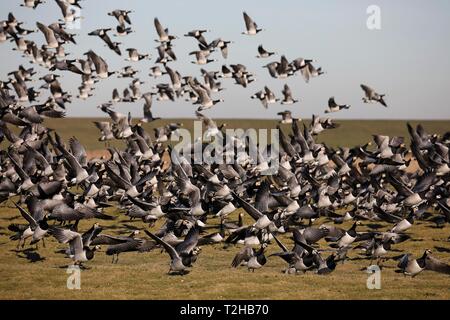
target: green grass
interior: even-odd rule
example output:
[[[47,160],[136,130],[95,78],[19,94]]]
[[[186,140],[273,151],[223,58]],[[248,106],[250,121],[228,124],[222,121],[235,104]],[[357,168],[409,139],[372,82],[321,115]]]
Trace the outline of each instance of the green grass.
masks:
[[[40,244],[38,251],[15,251],[16,242],[9,241],[10,233],[6,227],[11,223],[25,223],[17,210],[10,207],[12,203],[8,201],[0,211],[0,299],[297,299],[450,299],[450,276],[425,271],[414,279],[395,273],[396,261],[387,261],[382,273],[382,290],[367,290],[366,285],[367,276],[365,269],[370,261],[355,259],[359,256],[357,251],[349,251],[350,260],[338,265],[337,269],[329,276],[320,276],[313,273],[298,275],[287,275],[282,272],[286,265],[280,258],[272,257],[262,269],[250,274],[245,267],[234,269],[230,267],[233,257],[242,247],[238,246],[224,249],[222,245],[204,246],[198,260],[189,274],[185,276],[167,276],[169,256],[157,250],[147,253],[121,253],[118,265],[111,264],[111,257],[105,255],[106,246],[86,265],[92,268],[81,272],[81,290],[67,290],[66,283],[68,275],[64,267],[72,262],[55,251],[67,247],[58,243],[52,238],[46,238],[46,249]],[[369,141],[372,133],[407,136],[405,121],[338,121],[342,127],[322,134],[319,139],[332,146],[344,145],[352,146]],[[446,241],[450,234],[448,225],[443,229],[435,229],[428,223],[417,222],[409,232],[413,239],[395,246],[400,252],[391,252],[394,256],[406,251],[418,256],[427,248],[432,249],[437,257],[449,263],[449,254],[436,251],[435,246],[450,249],[450,242]],[[102,150],[106,145],[97,141],[98,131],[92,124],[93,119],[66,119],[47,121],[46,125],[58,131],[65,140],[74,135],[90,150]],[[139,228],[148,227],[141,222],[130,222],[118,213],[115,208],[108,212],[119,217],[113,222],[100,222],[107,234],[127,234],[131,232],[123,223]],[[275,128],[276,121],[226,120],[230,127]],[[450,121],[429,121],[423,123],[428,132],[441,134],[449,130]],[[94,221],[83,221],[80,225],[80,231],[87,230]],[[268,254],[279,251],[275,243],[268,248]],[[280,237],[290,247],[292,243],[288,236]],[[168,122],[162,121],[144,127],[149,128]],[[185,127],[190,129],[193,121],[185,121]],[[385,224],[382,230],[387,230],[390,226]],[[326,243],[320,242],[321,247],[325,249]],[[207,222],[211,224],[217,223],[214,219]],[[44,260],[32,262],[36,257]],[[362,225],[359,231],[368,229]],[[231,216],[236,218],[237,211]]]
[[[91,269],[81,271],[81,290],[67,290],[66,283],[68,275],[65,268],[71,261],[55,251],[67,247],[58,243],[52,238],[46,238],[46,248],[40,246],[38,251],[32,251],[32,256],[37,254],[45,260],[34,262],[22,252],[15,249],[16,243],[8,240],[9,231],[5,230],[9,223],[23,223],[16,209],[1,209],[0,226],[0,276],[2,280],[0,284],[0,299],[296,299],[450,299],[450,276],[426,271],[413,279],[394,272],[396,261],[387,261],[382,271],[382,290],[367,290],[366,285],[367,275],[364,269],[370,264],[367,260],[351,260],[360,256],[356,250],[349,253],[350,260],[338,265],[337,269],[329,276],[320,276],[310,272],[300,275],[287,275],[282,272],[286,265],[279,257],[271,257],[263,268],[251,274],[245,267],[233,269],[230,264],[235,254],[240,250],[241,246],[234,246],[224,249],[222,244],[204,246],[198,260],[188,275],[182,276],[167,276],[169,259],[167,254],[156,250],[149,253],[124,253],[120,255],[118,264],[111,264],[111,257],[105,255],[106,247],[102,247],[93,260],[87,264]],[[426,224],[420,222],[412,228],[412,240],[394,247],[420,256],[426,248],[432,249],[436,246],[450,249],[450,243],[445,241],[449,234],[449,229],[435,229]],[[101,222],[107,234],[126,234],[131,232],[124,227],[117,229],[114,225],[132,224],[138,228],[146,228],[144,224],[119,217],[115,222]],[[436,251],[435,256],[449,262],[448,255]],[[80,224],[81,231],[90,227],[92,222],[85,221]],[[279,251],[275,243],[268,248],[268,254]],[[290,247],[292,242],[286,234],[280,237]],[[321,247],[326,248],[325,242],[321,242]],[[207,221],[211,224],[215,223],[215,219]],[[362,225],[360,231],[368,229]],[[390,255],[399,255],[399,251]],[[349,223],[342,226],[348,228]]]

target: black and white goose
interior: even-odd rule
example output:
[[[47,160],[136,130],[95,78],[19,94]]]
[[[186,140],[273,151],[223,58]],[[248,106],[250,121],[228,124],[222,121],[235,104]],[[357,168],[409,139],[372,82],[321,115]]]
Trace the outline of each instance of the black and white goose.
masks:
[[[330,97],[328,101],[328,109],[324,111],[326,112],[324,113],[330,113],[337,112],[344,109],[349,109],[350,107],[351,106],[346,104],[344,105],[340,105],[335,102],[335,98],[334,97]]]
[[[431,256],[432,251],[427,249],[420,258],[416,259],[412,258],[411,254],[405,254],[400,260],[397,266],[404,275],[408,275],[414,278],[416,276],[420,273],[425,270],[429,270],[450,275],[450,265],[447,264]]]
[[[127,53],[128,51],[129,57],[125,60],[133,62],[137,62],[145,59],[149,59],[149,54],[141,54],[134,48],[130,48],[126,49]]]
[[[256,58],[267,58],[271,56],[276,54],[276,52],[272,52],[268,51],[263,48],[263,45],[259,45],[258,48],[258,56],[257,54]]]
[[[344,248],[350,246],[357,238],[358,237],[358,233],[356,231],[356,227],[361,224],[359,223],[361,222],[357,221],[353,223],[352,227],[345,232],[338,240],[337,243],[337,247],[340,248]]]
[[[69,243],[69,250],[71,254],[70,258],[71,257],[75,265],[83,266],[83,263],[92,260],[94,257],[95,251],[99,250],[101,246],[96,246],[91,249],[88,244],[89,244],[90,240],[84,242],[82,235],[77,232],[67,229],[59,228],[55,227],[51,227],[50,230],[51,235],[53,235],[57,241],[64,244]]]
[[[236,268],[242,264],[244,264],[247,266],[248,270],[253,272],[257,269],[261,268],[266,264],[267,260],[264,253],[267,245],[264,244],[257,250],[249,246],[245,246],[239,253],[237,253],[232,262],[231,267]]]
[[[378,102],[384,106],[385,107],[387,107],[387,105],[385,101],[384,100],[385,94],[378,94],[375,90],[368,86],[363,84],[360,85],[365,94],[365,97],[362,98],[363,102],[366,103]]]
[[[169,255],[171,259],[170,266],[168,273],[171,274],[171,273],[186,274],[188,271],[188,266],[187,266],[183,264],[183,260],[182,258],[175,248],[167,242],[150,232],[146,230],[145,231],[148,236],[149,236],[164,248],[165,250]]]
[[[243,12],[243,15],[246,27],[246,31],[242,32],[242,34],[249,35],[255,35],[260,32],[264,30],[260,28],[259,29],[257,25],[250,17],[246,12]]]
[[[16,207],[20,212],[23,218],[27,221],[29,225],[27,229],[23,230],[18,237],[19,241],[17,247],[18,249],[22,242],[22,247],[24,246],[27,238],[32,237],[30,245],[37,244],[42,239],[43,243],[44,248],[45,246],[44,238],[47,233],[49,228],[46,217],[40,220],[36,220],[32,215],[20,206],[17,203],[13,202]]]
[[[292,96],[292,92],[290,88],[286,83],[283,88],[282,93],[284,97],[282,101],[281,100],[281,104],[286,105],[290,105],[298,102],[299,100],[294,99]]]

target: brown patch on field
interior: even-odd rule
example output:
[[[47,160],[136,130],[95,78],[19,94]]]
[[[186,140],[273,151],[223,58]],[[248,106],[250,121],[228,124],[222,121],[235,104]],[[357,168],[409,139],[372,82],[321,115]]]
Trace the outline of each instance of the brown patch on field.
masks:
[[[100,158],[109,159],[111,155],[110,154],[108,151],[109,150],[94,150],[90,151],[87,151],[87,156],[88,160],[91,160],[96,158]]]

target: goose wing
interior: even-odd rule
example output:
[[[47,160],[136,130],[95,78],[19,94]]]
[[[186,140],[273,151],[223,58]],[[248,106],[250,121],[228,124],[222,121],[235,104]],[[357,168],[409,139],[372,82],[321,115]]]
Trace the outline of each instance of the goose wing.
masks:
[[[246,12],[243,12],[243,16],[245,21],[246,29],[249,31],[253,29],[256,29],[256,24],[254,22]]]
[[[32,230],[34,230],[37,226],[37,224],[34,218],[24,209],[15,202],[13,200],[14,205],[18,208],[23,218],[29,223]]]
[[[159,244],[162,245],[167,252],[170,256],[172,260],[179,259],[180,259],[180,257],[178,253],[173,246],[172,246],[165,241],[158,237],[152,233],[146,230],[144,230],[147,235],[149,236]]]
[[[431,256],[432,255],[427,255],[425,262],[425,269],[427,270],[431,270],[437,272],[446,274],[450,274],[450,265],[447,264]]]

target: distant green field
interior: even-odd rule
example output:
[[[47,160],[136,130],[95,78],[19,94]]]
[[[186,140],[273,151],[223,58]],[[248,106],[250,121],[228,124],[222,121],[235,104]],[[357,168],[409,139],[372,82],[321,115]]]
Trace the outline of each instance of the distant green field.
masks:
[[[339,128],[325,131],[319,135],[318,140],[324,142],[333,147],[342,146],[347,146],[351,147],[371,141],[372,134],[380,134],[392,136],[401,136],[408,137],[406,121],[366,120],[337,120],[336,122],[341,125]],[[104,119],[82,118],[69,118],[65,119],[49,119],[45,121],[45,125],[50,128],[54,129],[66,140],[73,136],[77,137],[85,146],[87,150],[96,150],[105,149],[105,143],[98,141],[99,133],[98,129],[94,126],[93,121],[106,120]],[[278,120],[257,120],[245,119],[241,120],[231,119],[215,119],[217,126],[227,122],[227,128],[239,128],[246,129],[250,128],[259,129],[269,129],[276,128]],[[142,125],[148,132],[152,132],[154,128],[173,122],[178,123],[183,123],[185,129],[192,130],[193,126],[193,119],[165,119]],[[433,133],[442,134],[450,130],[450,120],[444,120],[442,121],[420,121],[428,132]],[[282,125],[283,130],[290,133],[290,125]],[[117,146],[123,145],[122,143],[115,141],[110,145]],[[419,121],[411,121],[411,124],[418,125]],[[310,121],[305,119],[304,123],[309,125]]]
[[[40,243],[38,252],[26,245],[25,251],[15,251],[16,242],[9,241],[10,233],[6,227],[11,223],[25,223],[16,208],[11,208],[12,204],[9,200],[0,211],[0,299],[295,299],[450,299],[450,276],[425,271],[414,279],[395,273],[396,261],[387,261],[382,271],[382,290],[368,290],[366,286],[368,261],[360,259],[358,251],[349,251],[350,260],[340,264],[330,276],[320,276],[310,272],[303,275],[287,275],[282,272],[286,265],[279,257],[271,257],[263,268],[253,273],[248,272],[246,268],[232,269],[230,265],[234,255],[243,247],[235,246],[224,249],[222,245],[204,246],[198,260],[189,274],[184,276],[167,276],[169,256],[157,249],[149,253],[125,253],[120,255],[118,264],[111,264],[111,257],[105,255],[106,246],[97,254],[94,260],[86,264],[92,269],[81,271],[81,290],[70,290],[66,288],[67,275],[65,266],[72,261],[55,251],[66,247],[47,237],[45,249]],[[321,134],[318,139],[332,146],[354,146],[371,140],[371,134],[378,134],[407,136],[406,121],[337,121],[342,127]],[[435,229],[431,223],[418,222],[411,229],[411,240],[395,246],[391,256],[407,251],[419,257],[425,249],[432,249],[436,257],[449,263],[450,244],[447,240],[450,234],[449,225],[442,229]],[[56,130],[65,139],[75,136],[90,150],[103,150],[106,144],[97,141],[98,131],[92,123],[96,119],[65,119],[48,121],[45,125]],[[119,214],[116,208],[107,212],[119,217],[113,222],[100,222],[107,234],[129,234],[132,228],[146,228],[142,221],[131,222]],[[275,128],[277,121],[225,120],[230,128]],[[450,130],[450,121],[422,121],[427,132],[441,134]],[[159,120],[144,127],[149,129],[171,122],[183,122],[185,128],[192,129],[192,120]],[[81,221],[79,231],[85,231],[92,225],[93,221]],[[291,248],[292,242],[288,235],[282,235],[281,240]],[[268,249],[268,254],[279,251],[274,242]],[[358,231],[365,231],[369,222],[365,221]],[[388,230],[389,225],[382,223],[380,230]],[[208,224],[218,224],[215,219],[209,219]],[[327,248],[326,242],[320,241],[321,248]],[[239,210],[230,216],[235,220]],[[321,218],[317,225],[327,221]],[[350,227],[347,222],[342,228]],[[251,222],[246,215],[246,223]],[[142,231],[140,237],[146,237]],[[216,120],[220,125],[223,120]]]

